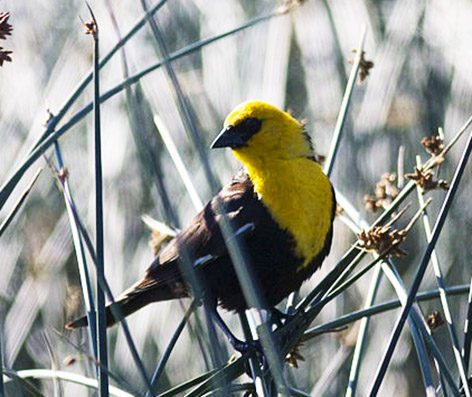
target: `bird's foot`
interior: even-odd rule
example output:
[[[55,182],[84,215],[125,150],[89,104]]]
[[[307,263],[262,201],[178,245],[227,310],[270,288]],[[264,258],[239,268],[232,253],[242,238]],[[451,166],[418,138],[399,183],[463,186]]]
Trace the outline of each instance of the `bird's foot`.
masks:
[[[269,321],[270,326],[277,326],[277,328],[279,328],[285,324],[289,322],[295,317],[296,313],[286,313],[279,310],[273,307],[270,311],[269,318],[268,323]]]
[[[267,360],[265,355],[261,344],[259,340],[241,341],[236,339],[231,343],[234,349],[243,355],[246,353],[250,352],[251,356],[255,359],[252,363],[252,365],[257,365],[261,370],[265,371],[268,367]],[[250,365],[250,360],[245,361],[245,371],[248,376],[252,377],[254,368]]]
[[[230,341],[233,348],[242,354],[244,354],[249,351],[252,351],[257,354],[263,355],[263,352],[261,344],[259,340],[242,341],[238,339],[235,338],[234,340]]]

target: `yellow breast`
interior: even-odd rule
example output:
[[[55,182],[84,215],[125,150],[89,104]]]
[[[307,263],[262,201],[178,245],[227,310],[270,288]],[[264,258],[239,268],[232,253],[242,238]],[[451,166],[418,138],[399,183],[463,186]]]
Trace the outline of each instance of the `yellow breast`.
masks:
[[[333,197],[330,183],[320,166],[315,162],[306,158],[299,158],[287,160],[276,159],[264,163],[263,167],[257,169],[247,166],[255,190],[281,228],[288,230],[294,238],[296,245],[295,249],[296,253],[303,261],[299,268],[305,267],[322,250],[327,235],[331,227],[331,218],[333,203]]]

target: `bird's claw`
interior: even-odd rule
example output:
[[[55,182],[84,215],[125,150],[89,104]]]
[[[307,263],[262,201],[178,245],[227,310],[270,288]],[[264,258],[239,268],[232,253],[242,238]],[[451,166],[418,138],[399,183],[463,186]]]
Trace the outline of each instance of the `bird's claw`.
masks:
[[[286,313],[279,310],[275,308],[274,308],[270,310],[269,321],[269,323],[272,327],[274,324],[278,328],[289,322],[295,317],[296,313]]]
[[[246,352],[251,351],[255,352],[257,354],[263,354],[262,346],[259,340],[251,340],[247,341],[235,340],[232,344],[234,349],[241,353],[241,354],[245,354]]]
[[[237,340],[233,344],[234,349],[243,354],[250,352],[252,357],[258,359],[256,360],[261,369],[267,369],[267,360],[265,355],[261,344],[259,340],[244,341],[246,342]],[[245,371],[248,376],[253,376],[253,370],[250,365],[248,360],[245,364]]]

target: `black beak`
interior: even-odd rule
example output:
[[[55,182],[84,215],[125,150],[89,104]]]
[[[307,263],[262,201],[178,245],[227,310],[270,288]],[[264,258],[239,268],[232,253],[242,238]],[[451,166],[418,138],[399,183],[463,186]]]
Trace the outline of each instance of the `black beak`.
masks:
[[[231,125],[229,125],[223,129],[214,140],[209,148],[215,149],[213,148],[222,148],[229,147],[233,149],[247,145],[240,133],[238,133],[237,129]]]

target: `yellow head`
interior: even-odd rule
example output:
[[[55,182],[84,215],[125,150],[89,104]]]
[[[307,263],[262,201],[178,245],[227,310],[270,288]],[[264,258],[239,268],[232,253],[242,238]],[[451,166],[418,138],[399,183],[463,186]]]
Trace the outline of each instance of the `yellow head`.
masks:
[[[304,131],[302,124],[290,115],[269,104],[259,101],[249,101],[239,105],[229,114],[224,123],[224,128],[212,144],[211,148],[230,147],[235,155],[244,164],[256,167],[269,161],[278,160],[287,160],[302,157],[309,157],[313,155],[310,139]]]

